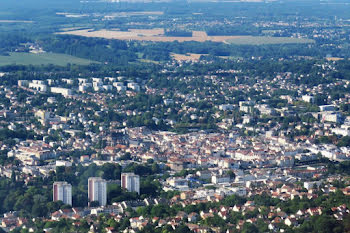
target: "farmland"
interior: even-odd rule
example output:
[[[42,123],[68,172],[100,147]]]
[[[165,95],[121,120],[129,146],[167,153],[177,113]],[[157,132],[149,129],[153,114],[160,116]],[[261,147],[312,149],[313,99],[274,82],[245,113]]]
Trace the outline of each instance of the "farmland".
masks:
[[[205,42],[205,41],[222,42],[239,45],[258,45],[281,44],[299,44],[314,43],[314,40],[301,38],[281,37],[255,36],[208,36],[206,32],[202,31],[193,31],[192,37],[184,37],[166,36],[164,33],[164,29],[158,28],[154,29],[130,29],[127,31],[121,31],[117,29],[107,30],[106,29],[100,30],[96,30],[86,29],[78,30],[62,31],[57,34],[71,35],[75,35],[87,37],[92,37],[109,39],[130,40],[148,41],[159,42],[171,42],[175,41],[182,42],[188,41]]]
[[[260,45],[279,44],[301,44],[314,43],[315,41],[310,39],[298,38],[284,37],[280,37],[250,36],[243,36],[239,37],[233,38],[226,40],[227,43],[239,45]]]
[[[83,65],[88,65],[95,62],[85,59],[78,58],[73,56],[63,54],[51,53],[42,53],[38,54],[26,53],[10,53],[10,56],[0,56],[0,66],[10,65],[14,64],[23,65],[45,65],[52,64],[56,65],[63,66],[67,65],[68,63],[72,64]]]
[[[172,55],[171,53],[171,57],[177,61],[181,61],[185,62],[190,61],[199,61],[199,60],[201,56],[205,56],[207,54],[196,54],[192,53],[182,54],[177,54],[173,53]]]
[[[178,42],[193,41],[202,42],[206,41],[223,42],[227,40],[232,39],[240,38],[242,36],[208,36],[206,32],[202,31],[193,31],[192,37],[184,37],[164,36],[164,29],[157,28],[155,29],[131,29],[127,31],[119,31],[118,29],[112,30],[87,30],[89,29],[81,30],[77,30],[60,32],[57,34],[71,35],[75,35],[87,37],[93,37],[109,39],[130,40],[148,41],[161,42],[167,42],[180,41]]]

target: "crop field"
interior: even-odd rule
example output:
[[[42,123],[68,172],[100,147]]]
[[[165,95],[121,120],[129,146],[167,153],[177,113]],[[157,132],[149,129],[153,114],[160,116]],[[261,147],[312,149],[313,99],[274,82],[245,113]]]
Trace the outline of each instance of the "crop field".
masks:
[[[239,37],[233,38],[226,40],[227,43],[241,45],[260,45],[279,44],[299,44],[314,43],[315,41],[310,39],[298,38],[282,37],[252,36],[243,36]]]
[[[192,53],[182,54],[177,54],[173,53],[172,55],[171,53],[171,57],[177,61],[199,61],[199,60],[202,55],[204,56],[207,54],[196,54]]]
[[[170,42],[177,41],[181,42],[188,41],[195,41],[202,42],[207,41],[224,42],[230,39],[240,38],[242,36],[208,36],[206,32],[202,31],[193,31],[192,37],[182,37],[164,36],[164,29],[158,28],[156,29],[131,29],[127,31],[119,31],[118,29],[112,30],[91,30],[87,29],[83,30],[77,30],[60,32],[57,34],[65,34],[82,36],[89,37],[93,37],[110,39],[129,40],[149,41],[160,42]]]
[[[64,66],[68,64],[68,63],[72,64],[83,65],[88,65],[92,63],[96,63],[96,62],[85,59],[78,58],[73,56],[63,54],[51,53],[42,53],[38,54],[28,53],[11,53],[10,56],[0,56],[0,66],[10,65],[14,64],[23,65],[46,65],[51,64],[55,65]]]
[[[203,41],[223,42],[231,44],[244,45],[253,45],[276,44],[295,44],[314,43],[314,40],[301,38],[279,37],[257,36],[208,36],[206,32],[202,31],[193,31],[192,37],[184,37],[164,36],[164,29],[160,28],[154,29],[131,29],[127,31],[120,31],[119,29],[105,30],[96,30],[86,29],[78,30],[62,31],[57,34],[66,34],[82,36],[87,37],[93,37],[110,39],[129,40],[149,41],[160,42],[167,42],[180,41],[178,42],[190,41],[205,42]]]

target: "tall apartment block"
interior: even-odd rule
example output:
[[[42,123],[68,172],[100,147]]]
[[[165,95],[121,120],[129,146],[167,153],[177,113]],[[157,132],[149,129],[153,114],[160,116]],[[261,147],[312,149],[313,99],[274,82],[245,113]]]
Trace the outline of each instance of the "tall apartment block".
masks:
[[[53,201],[61,201],[65,204],[72,205],[72,186],[66,182],[54,182],[53,187]]]
[[[103,179],[99,177],[90,177],[88,180],[88,198],[90,202],[97,201],[99,202],[100,206],[105,206],[107,202],[107,187],[106,180]]]
[[[121,176],[121,187],[128,190],[128,191],[133,192],[137,192],[139,195],[140,193],[140,178],[139,176],[134,174],[135,173],[122,173]]]

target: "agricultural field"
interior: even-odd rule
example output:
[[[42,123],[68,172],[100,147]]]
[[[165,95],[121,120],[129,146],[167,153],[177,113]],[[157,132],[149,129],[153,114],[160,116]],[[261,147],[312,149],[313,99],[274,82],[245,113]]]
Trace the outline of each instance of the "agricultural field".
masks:
[[[298,38],[284,37],[278,37],[258,36],[243,36],[234,38],[232,38],[225,41],[230,44],[243,45],[260,45],[279,44],[301,44],[314,43],[315,41],[311,39]]]
[[[88,37],[93,37],[110,39],[129,40],[149,41],[160,42],[170,42],[177,41],[181,42],[190,41],[205,42],[203,41],[225,42],[226,40],[239,38],[242,36],[208,36],[206,32],[202,31],[193,31],[192,37],[184,37],[164,36],[164,29],[160,28],[154,29],[131,29],[127,31],[119,31],[118,29],[110,30],[91,30],[91,29],[67,31],[57,33],[57,34],[74,35]]]
[[[150,41],[157,42],[170,42],[177,41],[181,42],[190,41],[204,42],[205,41],[222,42],[231,44],[244,45],[255,45],[278,44],[299,44],[314,43],[314,40],[301,38],[281,37],[257,36],[208,36],[206,32],[202,31],[193,31],[192,37],[184,37],[166,36],[164,33],[164,29],[160,28],[154,29],[131,29],[127,31],[120,31],[119,29],[105,30],[107,29],[99,30],[93,30],[89,29],[77,30],[64,31],[57,33],[59,34],[84,36],[85,37],[91,37],[111,39],[128,40]]]
[[[63,66],[67,65],[68,63],[72,64],[83,65],[88,65],[92,63],[97,63],[95,62],[90,60],[78,58],[73,56],[63,54],[51,53],[42,53],[38,54],[28,53],[10,53],[10,56],[0,56],[0,66],[10,65],[14,64],[23,65],[45,65],[52,64],[56,65]]]
[[[173,53],[172,55],[171,53],[171,57],[175,60],[177,61],[181,61],[185,62],[190,61],[194,62],[199,61],[199,60],[202,55],[204,56],[207,54],[196,54],[192,53],[182,54],[177,54]]]

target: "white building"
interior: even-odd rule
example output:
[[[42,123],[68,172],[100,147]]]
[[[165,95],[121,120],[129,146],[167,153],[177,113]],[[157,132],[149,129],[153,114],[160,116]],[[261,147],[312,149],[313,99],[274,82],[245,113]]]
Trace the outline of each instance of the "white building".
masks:
[[[29,88],[36,90],[36,91],[45,92],[47,91],[47,85],[39,83],[37,83],[31,82],[33,83],[29,83]]]
[[[105,206],[107,203],[107,185],[106,180],[103,179],[99,177],[90,177],[88,180],[88,198],[90,202],[96,201],[99,202],[100,207],[101,206]]]
[[[230,177],[228,176],[222,175],[224,176],[217,175],[213,175],[211,178],[211,183],[215,184],[224,183],[229,183],[230,181]]]
[[[29,85],[29,81],[27,80],[18,80],[18,86],[23,87],[27,87]]]
[[[127,87],[133,90],[138,92],[139,90],[140,92],[140,86],[136,83],[129,83],[128,82]]]
[[[242,121],[243,124],[247,124],[251,123],[252,119],[252,117],[247,115],[243,116],[243,123]]]
[[[315,181],[313,182],[304,182],[304,188],[306,188],[308,190],[313,189],[313,187],[317,187],[317,188],[321,185],[321,181]]]
[[[226,111],[233,110],[234,108],[234,106],[230,104],[221,104],[223,105],[219,105],[219,110]]]
[[[95,83],[101,83],[102,85],[103,82],[101,78],[92,78],[92,81]]]
[[[73,85],[74,81],[73,79],[62,79],[62,82],[64,82],[68,84],[69,85]]]
[[[48,103],[53,104],[57,102],[55,97],[48,97],[47,100]]]
[[[118,92],[126,91],[127,87],[126,89],[126,86],[117,86],[116,88]]]
[[[166,106],[170,105],[174,103],[174,100],[172,99],[164,99],[163,101]]]
[[[73,164],[69,161],[60,160],[56,160],[56,166],[58,166],[71,167],[72,165]]]
[[[302,98],[302,99],[304,102],[313,103],[314,101],[314,96],[307,95],[303,95]]]
[[[172,178],[168,178],[166,181],[170,186],[175,187],[181,187],[185,186],[188,187],[188,181],[186,179],[175,177],[170,177]]]
[[[335,106],[333,105],[321,105],[323,106],[319,106],[321,112],[322,111],[335,111]]]
[[[32,80],[32,83],[35,84],[39,84],[44,85],[45,83],[45,81],[41,80]]]
[[[135,173],[122,173],[121,176],[121,187],[131,192],[137,192],[139,195],[140,193],[140,178],[139,176],[134,174]]]
[[[247,189],[244,187],[232,187],[231,189],[235,195],[242,196],[246,196],[247,194]]]
[[[119,87],[117,86],[121,87],[124,87],[124,83],[122,82],[113,82],[113,84],[111,84],[115,87]]]
[[[50,112],[48,112],[43,110],[39,110],[35,112],[35,117],[39,118],[42,124],[46,122],[50,119]]]
[[[334,112],[328,112],[322,115],[322,122],[332,122],[337,123],[341,122],[341,117],[340,113]]]
[[[335,129],[331,129],[331,132],[337,135],[348,136],[350,136],[350,130],[347,128],[333,128]]]
[[[54,93],[60,94],[64,96],[68,96],[73,94],[72,90],[67,88],[55,87],[51,87],[51,92]]]
[[[72,186],[66,182],[54,182],[53,187],[53,201],[61,201],[65,204],[70,205],[72,205]]]
[[[85,84],[89,81],[85,78],[78,78],[78,83],[81,84]]]
[[[104,90],[109,91],[111,91],[113,87],[111,86],[113,85],[104,85],[102,86]]]
[[[247,113],[251,112],[252,107],[250,106],[249,106],[244,105],[240,106],[240,111],[243,112]]]

